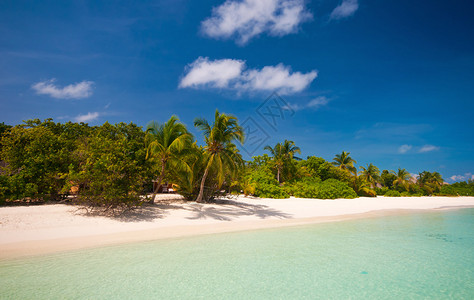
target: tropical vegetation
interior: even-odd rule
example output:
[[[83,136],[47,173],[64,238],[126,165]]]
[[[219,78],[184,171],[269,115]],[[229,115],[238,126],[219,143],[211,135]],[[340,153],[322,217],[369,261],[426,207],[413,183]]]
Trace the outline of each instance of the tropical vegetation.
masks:
[[[292,140],[285,140],[272,146],[268,145],[261,149],[267,152],[248,161],[243,160],[237,145],[244,142],[244,132],[236,117],[216,110],[211,123],[203,118],[194,119],[194,126],[203,133],[202,145],[197,141],[182,122],[175,115],[163,123],[152,121],[144,129],[132,123],[105,124],[95,127],[84,123],[57,123],[50,119],[43,120],[34,119],[15,126],[0,123],[0,205],[44,203],[50,201],[59,201],[76,203],[97,211],[123,211],[154,201],[159,186],[166,182],[173,183],[173,189],[188,201],[207,202],[220,195],[239,194],[269,198],[284,198],[295,197],[328,199],[383,195],[389,196],[454,195],[474,195],[474,182],[470,180],[448,185],[438,172],[424,171],[415,175],[402,168],[380,171],[378,167],[369,163],[356,169],[357,162],[345,150],[335,156],[332,162],[316,156],[308,156],[305,160],[295,155],[301,154],[301,149]]]

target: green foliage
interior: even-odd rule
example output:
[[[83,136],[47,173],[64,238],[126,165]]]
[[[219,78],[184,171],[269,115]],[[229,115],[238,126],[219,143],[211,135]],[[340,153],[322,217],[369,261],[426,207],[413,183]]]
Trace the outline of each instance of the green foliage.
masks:
[[[389,190],[389,188],[388,187],[384,187],[380,188],[376,187],[375,190],[377,195],[385,195]]]
[[[401,196],[400,192],[399,192],[395,190],[391,190],[387,191],[384,195],[384,196],[389,197],[399,197]]]
[[[319,177],[323,180],[332,179],[334,179],[347,183],[351,182],[351,175],[349,171],[345,169],[340,169],[336,167],[334,167],[331,163],[327,162],[326,162],[320,166],[318,170]]]
[[[343,152],[341,154],[337,154],[333,160],[333,164],[338,167],[338,168],[343,170],[347,170],[355,175],[357,174],[357,170],[354,164],[357,163],[355,160],[350,157],[350,152],[341,151]]]
[[[409,184],[410,174],[406,169],[398,168],[398,171],[391,171],[394,176],[395,174],[396,178],[393,182],[393,185],[400,191],[408,191],[409,189]]]
[[[342,182],[335,179],[328,179],[324,181],[319,185],[319,192],[317,198],[322,199],[327,199],[346,198],[348,199],[357,198],[357,195],[354,190],[345,183]]]
[[[318,178],[307,177],[303,180],[292,183],[285,186],[285,190],[291,195],[301,198],[333,199],[340,198],[347,198],[351,199],[357,197],[357,195],[351,187],[344,183],[335,179],[329,179],[322,181]]]
[[[393,187],[393,183],[397,178],[398,177],[394,174],[393,174],[387,170],[383,170],[381,174],[381,183],[386,187],[391,188]]]
[[[284,187],[286,192],[290,195],[301,198],[315,198],[318,196],[319,184],[321,183],[321,179],[318,177],[304,177],[300,180],[287,184]]]
[[[286,140],[282,143],[278,143],[273,147],[268,145],[263,148],[271,153],[272,157],[270,164],[276,171],[276,178],[279,183],[284,181],[288,181],[293,179],[297,169],[296,166],[295,160],[302,160],[294,155],[297,153],[301,153],[300,148],[296,146],[293,141]]]
[[[433,172],[433,173],[426,171],[422,171],[424,172],[419,173],[418,182],[417,182],[420,189],[424,194],[429,195],[440,192],[442,186],[444,182],[441,175],[437,172]]]
[[[466,183],[466,181],[462,182],[457,182],[450,185],[443,185],[440,190],[439,194],[441,195],[450,196],[474,196],[474,181],[469,179]]]
[[[1,142],[2,173],[6,176],[2,194],[3,199],[36,201],[57,200],[61,198],[60,192],[66,183],[66,175],[68,171],[68,166],[75,160],[71,153],[76,147],[76,141],[85,135],[88,131],[85,125],[70,123],[63,124],[55,123],[50,119],[43,121],[36,119],[27,121],[22,125],[15,126],[4,133]]]
[[[133,124],[120,123],[115,125],[107,123],[95,129],[90,136],[82,140],[74,154],[79,160],[79,164],[70,168],[68,178],[70,185],[80,186],[76,202],[91,208],[109,212],[122,211],[141,205],[143,201],[140,196],[143,192],[144,183],[152,179],[147,176],[145,145],[144,140],[144,133],[141,128]]]
[[[218,184],[217,188],[221,187],[227,175],[235,177],[237,172],[242,168],[244,163],[239,151],[233,141],[244,142],[244,132],[242,127],[240,126],[236,117],[225,113],[221,113],[216,109],[214,121],[211,126],[206,119],[198,118],[194,119],[194,125],[204,133],[205,147],[204,157],[206,161],[206,165],[200,184],[200,191],[196,199],[197,202],[204,202],[209,200],[205,195],[205,188],[210,189],[214,188],[205,185],[210,171],[214,169]]]
[[[169,181],[175,184],[174,187],[178,194],[182,195],[186,200],[191,201],[195,200],[199,194],[200,190],[200,184],[207,165],[207,157],[204,148],[198,146],[194,143],[187,152],[183,153],[182,159],[189,167],[191,174],[187,169],[171,168],[169,174]],[[218,189],[218,183],[216,177],[217,167],[213,166],[208,171],[209,175],[206,179],[203,194],[205,199],[210,199],[215,196]]]
[[[359,176],[354,176],[351,185],[356,194],[360,196],[373,197],[377,196],[376,195],[376,191],[371,188],[371,185],[363,175]]]
[[[286,190],[278,185],[262,183],[260,183],[256,185],[255,192],[255,196],[262,198],[273,198],[280,199],[289,198],[289,194],[285,191]]]
[[[178,117],[172,116],[167,122],[163,124],[153,121],[147,125],[146,136],[147,158],[154,165],[156,170],[160,170],[158,175],[156,177],[156,188],[153,192],[151,202],[153,203],[157,192],[170,167],[174,170],[178,170],[187,172],[189,176],[192,176],[192,171],[187,163],[182,159],[185,152],[188,151],[193,141],[193,137],[188,131],[185,125],[179,122]]]
[[[299,166],[305,169],[310,175],[319,177],[321,180],[334,179],[347,183],[351,182],[351,173],[347,170],[338,168],[333,165],[320,157],[310,156],[305,160],[300,162]]]
[[[271,160],[271,158],[268,154],[264,154],[260,156],[256,156],[252,157],[253,160],[248,163],[249,167],[254,169],[263,166],[268,165]]]
[[[365,167],[361,166],[360,168],[362,171],[360,172],[360,176],[362,176],[367,183],[369,183],[372,188],[376,187],[377,183],[381,182],[380,172],[378,168],[374,165],[371,163]]]

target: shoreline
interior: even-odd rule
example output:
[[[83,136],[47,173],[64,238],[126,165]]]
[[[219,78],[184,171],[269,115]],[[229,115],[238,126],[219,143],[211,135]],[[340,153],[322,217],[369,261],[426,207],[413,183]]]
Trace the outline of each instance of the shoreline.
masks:
[[[134,214],[127,220],[95,216],[88,216],[78,213],[77,208],[60,204],[41,206],[0,208],[0,260],[10,260],[94,248],[139,242],[213,234],[297,226],[408,214],[467,208],[474,207],[474,197],[435,197],[365,198],[326,200],[293,198],[287,199],[254,199],[241,196],[232,200],[223,200],[216,204],[178,203],[156,204]]]

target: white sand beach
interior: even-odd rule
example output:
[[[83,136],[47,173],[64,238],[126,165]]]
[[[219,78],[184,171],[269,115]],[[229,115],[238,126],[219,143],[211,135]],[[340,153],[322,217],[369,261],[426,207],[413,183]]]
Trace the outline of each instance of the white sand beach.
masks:
[[[462,207],[474,207],[474,197],[386,197],[326,200],[293,198],[287,199],[263,199],[240,196],[232,199],[223,199],[214,204],[199,204],[194,202],[172,201],[168,198],[176,198],[176,195],[161,195],[156,204],[132,211],[118,218],[86,215],[84,211],[75,206],[60,204],[36,206],[8,207],[0,208],[0,259],[7,259],[124,243],[205,234],[309,224],[405,213],[422,210],[447,209]]]

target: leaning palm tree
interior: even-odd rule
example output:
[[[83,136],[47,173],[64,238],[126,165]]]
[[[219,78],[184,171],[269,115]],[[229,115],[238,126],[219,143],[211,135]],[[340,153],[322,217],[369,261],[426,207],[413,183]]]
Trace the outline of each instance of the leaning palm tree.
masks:
[[[373,197],[377,196],[376,195],[376,192],[369,186],[371,185],[366,179],[366,178],[361,175],[362,176],[354,176],[353,179],[352,183],[352,187],[357,194],[358,195]]]
[[[182,152],[190,146],[193,140],[193,136],[189,133],[184,124],[180,123],[178,117],[172,116],[166,123],[162,124],[152,121],[148,123],[146,131],[147,153],[145,158],[155,160],[161,167],[161,171],[156,180],[157,185],[153,191],[153,195],[150,202],[154,203],[155,198],[159,188],[166,174],[165,173],[168,165],[171,165],[175,168],[189,171],[189,167],[182,159]]]
[[[341,169],[349,171],[355,175],[357,175],[357,168],[353,165],[357,162],[349,156],[351,152],[347,152],[343,151],[341,154],[337,154],[333,160],[335,161],[331,163]]]
[[[408,188],[408,181],[410,178],[410,173],[405,169],[398,168],[398,170],[396,173],[395,171],[391,171],[396,177],[397,178],[393,181],[393,185],[400,186],[401,186],[406,189]]]
[[[221,113],[216,109],[214,122],[211,127],[206,119],[196,118],[193,125],[203,131],[205,140],[205,152],[207,164],[201,181],[199,193],[196,199],[197,202],[202,202],[203,198],[205,182],[211,168],[216,168],[216,172],[219,186],[223,183],[226,171],[234,172],[244,163],[236,147],[233,143],[236,140],[244,143],[244,133],[243,128],[239,126],[237,118],[231,115]]]
[[[371,186],[372,188],[376,187],[377,183],[379,183],[381,179],[379,170],[376,166],[371,163],[367,165],[367,168],[360,166],[360,169],[362,169],[361,173],[360,171],[360,176],[366,180]]]
[[[302,159],[293,155],[296,153],[301,154],[301,151],[299,147],[295,146],[295,142],[286,140],[282,143],[277,143],[273,148],[268,145],[263,148],[270,152],[273,157],[273,161],[276,167],[277,171],[277,180],[280,184],[280,174],[282,173],[285,166],[288,161],[292,159],[299,160]]]

